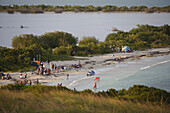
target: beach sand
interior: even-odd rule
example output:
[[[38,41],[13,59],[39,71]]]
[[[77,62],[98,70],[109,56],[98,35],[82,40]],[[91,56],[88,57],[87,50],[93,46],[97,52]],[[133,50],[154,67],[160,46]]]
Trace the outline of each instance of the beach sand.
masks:
[[[53,61],[49,63],[57,64],[55,65],[60,66],[64,65],[65,66],[77,64],[78,66],[79,61],[81,62],[82,68],[67,70],[65,72],[61,72],[57,73],[53,71],[51,75],[36,75],[35,71],[27,72],[28,76],[27,80],[31,80],[33,84],[36,84],[37,78],[38,78],[39,83],[45,85],[56,85],[62,83],[62,85],[72,89],[76,88],[77,90],[92,89],[93,87],[94,82],[94,78],[98,76],[102,78],[98,87],[102,86],[100,90],[104,90],[110,88],[108,84],[109,84],[117,80],[130,75],[130,74],[134,73],[144,67],[148,66],[150,62],[151,65],[155,63],[147,61],[147,59],[152,58],[159,56],[168,55],[170,52],[170,48],[157,48],[155,49],[151,49],[143,51],[136,51],[129,53],[119,53],[109,54],[99,55],[91,57],[84,57],[86,60],[62,61]],[[19,77],[20,73],[18,72],[13,72],[9,74],[11,75],[13,79],[7,80],[0,80],[0,85],[15,84],[16,80],[20,80]],[[93,70],[97,73],[93,76],[87,77],[86,75],[89,70]],[[116,58],[116,57],[120,57],[125,61],[119,62],[112,60]],[[46,63],[45,62],[45,66],[48,68],[51,66]],[[146,59],[145,61],[141,62],[140,63],[141,59]],[[67,78],[66,74],[69,74],[69,77]],[[113,76],[111,80],[109,76]],[[81,57],[77,57],[77,58],[81,58]]]

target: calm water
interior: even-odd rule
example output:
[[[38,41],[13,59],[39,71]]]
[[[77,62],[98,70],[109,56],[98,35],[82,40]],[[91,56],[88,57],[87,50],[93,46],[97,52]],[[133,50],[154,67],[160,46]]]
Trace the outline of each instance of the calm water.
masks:
[[[106,87],[114,88],[118,89],[122,89],[124,88],[126,89],[133,86],[133,85],[137,85],[138,84],[147,86],[152,87],[153,87],[166,90],[166,91],[170,92],[170,62],[165,62],[167,63],[163,63],[155,66],[150,66],[152,67],[142,70],[141,70],[127,77],[123,78],[119,80],[117,80],[107,86],[107,85],[103,87],[101,85],[101,88],[99,88],[105,90]]]
[[[1,38],[0,45],[2,46],[11,47],[12,40],[11,39],[15,36],[17,36],[21,34],[28,34],[41,35],[47,32],[61,31],[68,32],[81,39],[85,36],[93,36],[100,40],[100,41],[104,41],[106,36],[110,33],[112,33],[112,27],[115,27],[120,30],[127,31],[131,30],[131,29],[136,27],[137,24],[147,24],[159,26],[165,24],[170,24],[170,13],[155,13],[151,14],[141,13],[67,13],[57,14],[53,13],[37,14],[24,14],[16,13],[14,14],[0,13],[0,40]],[[21,29],[20,26],[22,25],[26,27],[26,28]]]
[[[170,92],[170,55],[165,55],[167,56],[162,56],[158,57],[145,59],[141,60],[136,64],[135,62],[127,62],[124,64],[116,64],[116,66],[112,66],[103,68],[99,70],[95,70],[96,72],[96,74],[93,78],[93,76],[86,78],[88,77],[80,78],[78,79],[69,84],[68,87],[72,89],[75,88],[78,90],[90,89],[93,90],[95,76],[99,76],[100,76],[101,80],[97,82],[97,90],[100,91],[106,90],[112,88],[116,89],[117,90],[124,89],[128,89],[128,88],[133,86],[134,85],[143,85],[151,87],[153,87],[166,90],[166,91]],[[105,73],[105,75],[102,74]]]
[[[160,7],[170,5],[170,0],[0,0],[0,4],[5,5],[15,4],[20,5],[26,4],[30,5],[34,4],[35,5],[39,4],[54,5],[62,5],[60,6],[69,5],[82,5],[80,6],[89,5],[100,6],[109,5],[124,6],[128,6],[128,7],[132,6],[136,6],[143,5],[150,7],[155,6],[162,6]]]

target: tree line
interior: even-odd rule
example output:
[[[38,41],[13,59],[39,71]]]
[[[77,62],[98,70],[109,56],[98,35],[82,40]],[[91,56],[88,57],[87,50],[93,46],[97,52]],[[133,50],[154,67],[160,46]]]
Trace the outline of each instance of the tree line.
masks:
[[[59,55],[63,54],[68,55],[73,55],[83,56],[87,56],[90,54],[103,54],[108,53],[115,52],[115,47],[123,48],[121,47],[124,46],[128,46],[133,50],[142,50],[151,48],[162,47],[170,47],[170,26],[168,25],[164,25],[159,27],[148,25],[138,25],[138,28],[135,28],[131,30],[128,32],[119,31],[116,33],[111,33],[106,37],[104,42],[101,42],[94,37],[85,37],[81,40],[79,41],[78,46],[73,45],[56,47],[53,51],[53,53]]]
[[[101,7],[103,6],[96,6],[96,7],[92,5],[84,6],[77,6],[79,5],[71,6],[72,5],[58,6],[47,5],[41,4],[43,5],[19,5],[21,6],[15,5],[8,5],[6,6],[0,5],[0,11],[3,12],[7,12],[7,11],[12,13],[12,12],[35,13],[43,13],[44,11],[47,12],[53,12],[60,13],[64,11],[65,12],[97,12],[101,11],[104,12],[145,12],[149,13],[158,12],[170,12],[170,5],[163,7],[155,7],[139,6],[133,6],[129,7],[125,6],[118,7],[116,6],[108,5]]]
[[[61,32],[55,31],[57,32],[46,33],[40,36],[38,36],[31,34],[24,34],[17,36],[13,37],[12,42],[12,49],[0,46],[0,71],[11,71],[11,70],[15,71],[26,67],[30,67],[31,66],[31,62],[35,57],[38,61],[40,56],[41,57],[41,61],[54,60],[59,60],[59,59],[63,60],[63,59],[59,57],[52,54],[52,52],[53,48],[61,46],[76,45],[78,38],[73,36],[71,34],[63,32]],[[67,59],[69,58],[64,58]],[[38,56],[38,58],[36,57]]]
[[[19,69],[21,68],[30,66],[33,58],[37,58],[37,56],[41,56],[41,60],[43,61],[52,60],[63,60],[64,56],[86,56],[100,54],[112,53],[116,51],[115,48],[117,47],[121,48],[123,46],[128,46],[133,50],[142,50],[150,48],[161,47],[170,47],[170,26],[168,25],[159,26],[143,25],[138,25],[137,28],[132,29],[128,32],[119,31],[116,33],[112,33],[108,34],[104,41],[102,42],[97,39],[94,37],[85,37],[81,40],[78,43],[78,38],[69,33],[56,31],[54,32],[45,33],[45,34],[38,36],[31,34],[24,34],[17,36],[13,37],[12,42],[12,49],[4,47],[0,47],[0,71],[6,71]]]

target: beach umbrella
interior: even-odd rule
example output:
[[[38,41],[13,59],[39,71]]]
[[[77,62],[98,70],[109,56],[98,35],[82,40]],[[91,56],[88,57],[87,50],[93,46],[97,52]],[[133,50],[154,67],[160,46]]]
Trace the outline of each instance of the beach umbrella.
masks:
[[[39,61],[35,61],[33,62],[40,63],[40,61]]]

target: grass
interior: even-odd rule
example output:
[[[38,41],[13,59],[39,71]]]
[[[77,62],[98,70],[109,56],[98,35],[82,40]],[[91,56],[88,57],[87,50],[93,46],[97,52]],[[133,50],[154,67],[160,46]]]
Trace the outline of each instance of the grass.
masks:
[[[98,96],[91,93],[76,93],[73,91],[67,89],[63,90],[60,86],[59,88],[55,87],[49,87],[49,88],[41,86],[33,86],[25,89],[27,89],[28,90],[20,89],[21,90],[0,89],[0,112],[7,113],[16,113],[14,112],[25,113],[34,112],[34,113],[38,112],[53,113],[123,113],[169,113],[170,111],[170,106],[169,104],[165,105],[157,105],[159,104],[154,105],[150,103],[145,102],[145,103],[134,102],[116,99],[116,98],[104,96]]]

